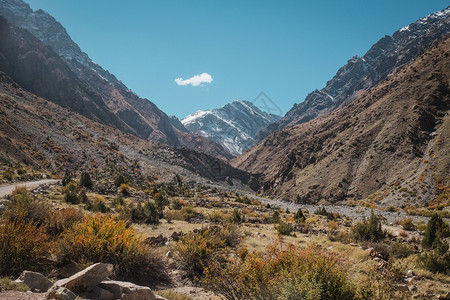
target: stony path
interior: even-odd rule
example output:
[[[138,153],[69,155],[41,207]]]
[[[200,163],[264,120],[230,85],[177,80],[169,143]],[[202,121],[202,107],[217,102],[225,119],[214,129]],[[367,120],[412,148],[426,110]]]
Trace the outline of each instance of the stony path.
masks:
[[[24,186],[28,188],[34,188],[40,185],[59,182],[61,180],[49,179],[42,179],[44,180],[30,181],[31,182],[17,183],[12,185],[0,186],[0,198],[4,197],[12,193],[16,187],[23,186]]]

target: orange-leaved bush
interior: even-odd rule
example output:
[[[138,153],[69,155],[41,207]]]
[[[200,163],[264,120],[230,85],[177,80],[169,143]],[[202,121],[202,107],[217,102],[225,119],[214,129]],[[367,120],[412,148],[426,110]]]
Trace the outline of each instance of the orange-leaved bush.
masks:
[[[0,275],[18,276],[24,269],[31,270],[39,269],[39,263],[47,254],[48,249],[47,245],[49,238],[45,231],[45,227],[38,227],[35,223],[28,221],[21,215],[17,215],[13,218],[9,217],[0,220]]]

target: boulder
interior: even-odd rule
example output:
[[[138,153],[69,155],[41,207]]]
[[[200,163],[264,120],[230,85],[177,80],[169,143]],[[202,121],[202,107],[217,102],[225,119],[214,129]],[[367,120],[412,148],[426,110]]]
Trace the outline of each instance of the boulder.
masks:
[[[63,287],[53,286],[52,287],[46,294],[46,299],[68,300],[74,300],[78,297],[75,294],[68,289]]]
[[[92,293],[95,297],[95,299],[100,300],[114,300],[114,294],[109,291],[99,287],[95,287],[92,291]]]
[[[107,290],[113,294],[115,299],[132,300],[146,300],[165,299],[158,296],[156,296],[150,288],[136,285],[132,283],[127,282],[115,281],[104,281],[98,286],[101,288]]]
[[[50,280],[43,275],[39,273],[30,271],[23,271],[19,277],[18,280],[24,283],[33,291],[37,291],[45,293],[53,284]]]
[[[68,278],[57,281],[52,288],[64,287],[76,293],[81,292],[88,292],[92,290],[105,279],[112,274],[113,268],[111,264],[100,263],[96,263],[77,273]]]

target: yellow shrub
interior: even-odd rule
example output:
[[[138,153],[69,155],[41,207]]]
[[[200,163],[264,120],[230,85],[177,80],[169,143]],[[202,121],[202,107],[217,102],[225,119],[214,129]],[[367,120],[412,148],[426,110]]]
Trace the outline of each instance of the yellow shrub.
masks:
[[[15,216],[15,219],[9,218],[0,220],[0,275],[9,275],[18,276],[24,269],[33,270],[38,267],[38,263],[42,258],[46,256],[49,248],[47,244],[49,240],[44,227],[38,228],[34,223],[26,221],[22,216]]]

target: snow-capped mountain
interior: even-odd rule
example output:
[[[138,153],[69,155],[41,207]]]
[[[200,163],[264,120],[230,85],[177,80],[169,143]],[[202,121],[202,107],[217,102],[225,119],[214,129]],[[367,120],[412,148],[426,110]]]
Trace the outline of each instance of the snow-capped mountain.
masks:
[[[322,114],[326,114],[348,104],[374,86],[383,81],[396,71],[448,37],[450,33],[450,6],[445,9],[434,13],[420,19],[413,23],[398,30],[391,36],[387,35],[374,44],[363,57],[355,56],[349,60],[321,90],[316,90],[307,95],[303,102],[294,105],[283,118],[261,131],[256,138],[258,142],[275,131],[291,125],[305,123]]]
[[[280,116],[272,114],[262,111],[250,102],[240,100],[236,100],[217,109],[202,111],[198,111],[184,118],[181,122],[189,131],[211,139],[220,144],[233,155],[237,155],[241,154],[250,148],[254,143],[254,138],[257,133],[268,125],[280,119]]]

